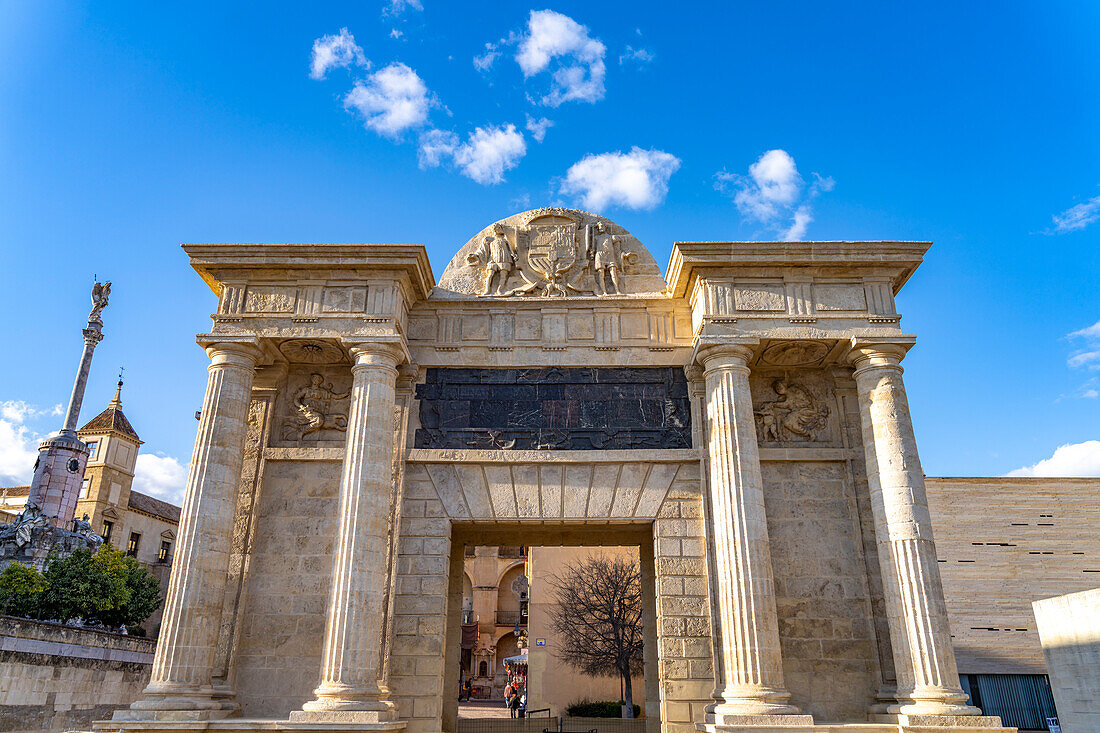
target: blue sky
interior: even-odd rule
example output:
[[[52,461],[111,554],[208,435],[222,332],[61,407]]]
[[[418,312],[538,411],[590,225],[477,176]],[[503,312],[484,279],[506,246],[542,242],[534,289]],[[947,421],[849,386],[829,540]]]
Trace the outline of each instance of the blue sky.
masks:
[[[176,498],[191,448],[208,362],[192,335],[208,329],[215,298],[189,267],[179,243],[232,241],[415,242],[426,244],[437,277],[455,250],[485,224],[525,208],[547,204],[588,205],[633,231],[664,264],[676,239],[932,239],[927,260],[899,297],[904,329],[920,338],[906,361],[906,377],[925,469],[931,475],[997,475],[1043,463],[1033,472],[1100,474],[1100,150],[1100,4],[1022,1],[995,6],[781,3],[605,3],[372,2],[234,6],[228,3],[78,3],[8,0],[0,5],[0,253],[4,265],[3,308],[8,356],[0,362],[0,484],[28,480],[35,437],[60,426],[52,408],[69,396],[93,274],[115,281],[82,418],[88,420],[110,399],[119,365],[126,365],[125,410],[145,441],[139,487]]]

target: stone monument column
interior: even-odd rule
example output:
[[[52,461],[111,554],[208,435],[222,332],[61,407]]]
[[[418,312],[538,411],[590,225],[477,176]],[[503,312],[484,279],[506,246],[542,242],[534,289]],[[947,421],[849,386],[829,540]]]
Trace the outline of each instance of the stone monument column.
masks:
[[[321,682],[314,692],[315,699],[290,715],[292,720],[306,722],[347,722],[391,728],[404,726],[395,721],[395,708],[381,682],[381,636],[384,631],[388,536],[394,432],[393,417],[398,363],[403,359],[397,344],[358,341],[351,345],[353,380],[339,499],[340,514],[333,559],[332,579],[322,657]]]
[[[787,703],[790,695],[785,689],[757,438],[750,391],[748,362],[754,353],[748,341],[711,346],[700,350],[706,389],[706,437],[710,507],[709,528],[713,545],[712,591],[716,601],[714,611],[716,688],[705,719],[715,725],[745,723],[744,716],[782,716],[785,725],[811,725],[813,719]]]
[[[71,527],[89,454],[87,447],[75,434],[95,348],[103,338],[103,323],[101,315],[108,302],[112,284],[95,282],[91,296],[93,305],[83,332],[84,347],[61,431],[40,442],[38,457],[31,482],[24,516],[28,517],[38,512],[54,527],[67,530]]]
[[[115,714],[115,720],[219,718],[232,714],[235,704],[215,697],[211,682],[230,548],[235,501],[242,467],[247,419],[256,364],[261,355],[253,337],[210,338],[204,345],[211,359],[207,386],[188,477],[176,544],[176,552],[150,682],[139,701]]]
[[[968,716],[981,714],[979,710],[966,704],[967,696],[960,686],[927,505],[923,472],[920,464],[900,364],[912,342],[855,339],[851,359],[854,364],[870,494],[881,558],[887,609],[898,686],[897,703],[887,709],[896,714]]]

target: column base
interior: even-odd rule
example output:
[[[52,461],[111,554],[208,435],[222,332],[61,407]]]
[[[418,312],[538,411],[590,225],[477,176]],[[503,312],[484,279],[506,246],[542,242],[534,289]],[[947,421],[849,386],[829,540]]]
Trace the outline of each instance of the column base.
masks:
[[[999,716],[970,715],[949,715],[898,714],[894,715],[871,715],[873,721],[896,725],[899,733],[941,733],[971,731],[983,733],[1014,733],[1016,728],[1004,726]]]
[[[756,715],[707,713],[705,723],[697,724],[696,729],[708,733],[766,733],[787,731],[810,732],[817,730],[812,715],[804,714],[762,714]]]
[[[350,721],[310,722],[281,719],[257,719],[235,718],[227,720],[205,721],[114,721],[97,721],[92,724],[94,731],[105,733],[313,733],[371,731],[385,731],[389,733],[396,733],[405,729],[405,721],[393,721],[385,723],[354,722]]]
[[[833,723],[816,723],[803,721],[811,716],[805,715],[779,716],[762,715],[758,716],[728,716],[723,724],[701,723],[695,726],[700,733],[1016,733],[1016,729],[1003,726],[998,716],[932,716],[872,715],[868,721],[848,721]]]
[[[395,711],[391,709],[381,710],[316,710],[304,709],[291,712],[288,719],[292,723],[320,724],[329,723],[338,723],[355,724],[369,730],[399,730],[405,727],[405,723],[396,719]]]
[[[148,686],[143,693],[143,698],[132,703],[130,707],[115,711],[112,718],[115,721],[206,721],[219,720],[231,717],[239,713],[239,706],[231,699],[221,696],[210,686],[156,685]]]

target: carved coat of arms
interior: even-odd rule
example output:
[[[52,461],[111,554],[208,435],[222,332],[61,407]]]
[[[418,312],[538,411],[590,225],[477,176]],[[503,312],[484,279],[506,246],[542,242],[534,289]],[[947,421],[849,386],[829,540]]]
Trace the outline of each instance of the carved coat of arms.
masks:
[[[529,280],[529,284],[541,288],[545,296],[566,296],[570,290],[577,292],[576,281],[580,279],[587,265],[587,252],[581,250],[582,246],[577,240],[577,223],[572,221],[560,221],[558,217],[549,218],[546,222],[533,223],[527,230],[527,264],[542,280],[534,282]],[[581,266],[572,272],[579,261]]]

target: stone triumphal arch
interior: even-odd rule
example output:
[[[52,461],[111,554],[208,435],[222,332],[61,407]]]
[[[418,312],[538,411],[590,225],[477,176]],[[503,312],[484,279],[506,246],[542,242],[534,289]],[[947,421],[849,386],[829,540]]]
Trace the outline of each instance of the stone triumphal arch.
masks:
[[[97,727],[107,730],[367,730],[452,731],[463,547],[466,543],[641,544],[647,591],[647,716],[651,731],[827,729],[827,723],[860,723],[859,731],[999,730],[999,721],[967,705],[958,679],[900,362],[915,340],[901,331],[893,297],[917,268],[928,245],[920,242],[677,242],[664,276],[645,247],[620,225],[587,212],[549,207],[511,216],[485,228],[460,248],[436,284],[422,245],[186,245],[193,266],[219,297],[212,330],[197,339],[212,359],[179,531],[177,557],[150,683],[139,700]]]

